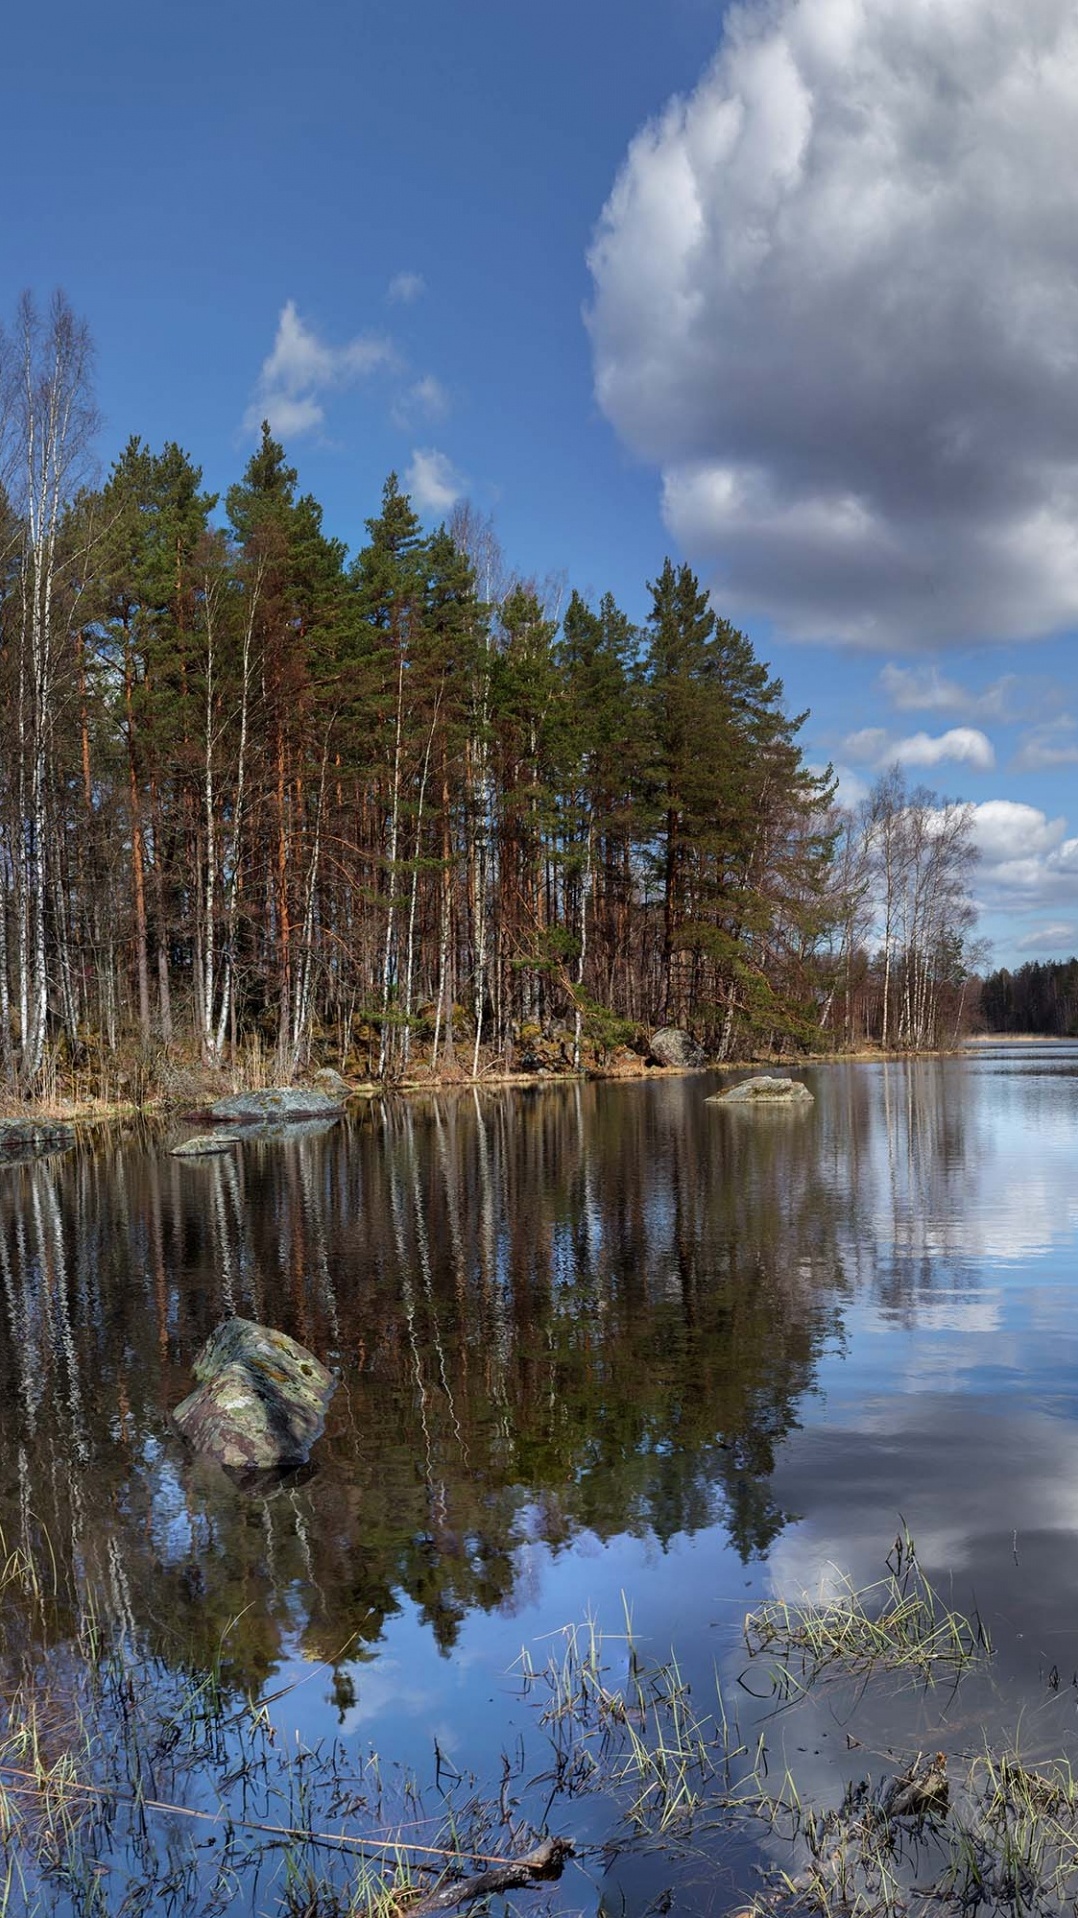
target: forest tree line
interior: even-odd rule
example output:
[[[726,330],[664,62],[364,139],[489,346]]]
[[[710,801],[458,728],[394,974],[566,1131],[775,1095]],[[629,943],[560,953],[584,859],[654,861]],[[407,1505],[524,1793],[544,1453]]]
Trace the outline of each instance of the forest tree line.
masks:
[[[936,1044],[960,1011],[970,927],[971,814],[888,773],[856,813],[837,808],[831,774],[808,766],[781,688],[746,636],[718,614],[688,566],[663,563],[642,629],[615,604],[515,577],[489,524],[467,506],[428,532],[392,474],[354,554],[334,538],[267,425],[241,477],[218,499],[187,452],[131,439],[103,482],[93,474],[92,347],[86,328],[59,294],[42,314],[27,297],[0,351],[0,693],[6,718],[0,763],[0,1066],[7,1087],[31,1093],[60,1065],[124,1048],[196,1050],[206,1064],[233,1063],[255,1044],[286,1079],[319,1054],[390,1079],[423,1067],[450,1076],[524,1061],[555,1041],[561,1062],[577,1066],[663,1023],[684,1026],[718,1059],[778,1045]]]
[[[982,1024],[990,1032],[1039,1035],[1067,1038],[1078,1037],[1078,956],[1065,961],[1051,962],[1027,962],[1014,971],[1002,968],[987,975],[980,987],[979,1010]]]

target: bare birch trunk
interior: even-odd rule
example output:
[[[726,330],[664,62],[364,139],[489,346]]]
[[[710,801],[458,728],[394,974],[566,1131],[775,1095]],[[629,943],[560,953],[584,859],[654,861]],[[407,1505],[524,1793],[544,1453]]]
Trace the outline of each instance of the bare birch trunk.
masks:
[[[390,1054],[388,1016],[392,975],[391,971],[395,930],[397,898],[397,872],[403,719],[404,646],[398,641],[398,677],[388,856],[389,872],[389,896],[382,970],[381,1019],[378,1077],[384,1078]]]
[[[49,886],[48,775],[57,710],[62,646],[66,636],[55,605],[61,569],[59,545],[63,517],[80,481],[80,464],[95,422],[89,395],[90,336],[58,294],[43,325],[28,295],[19,304],[18,372],[11,398],[11,427],[17,441],[17,483],[12,500],[25,522],[21,570],[20,689],[18,727],[25,847],[22,858],[24,893],[19,936],[22,1083],[29,1089],[39,1079],[43,1065],[49,1003],[47,916]]]

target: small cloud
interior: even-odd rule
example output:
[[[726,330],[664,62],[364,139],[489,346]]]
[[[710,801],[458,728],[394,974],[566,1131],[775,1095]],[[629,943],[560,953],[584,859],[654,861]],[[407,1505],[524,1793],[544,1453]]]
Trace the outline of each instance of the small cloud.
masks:
[[[918,710],[958,714],[968,718],[1001,718],[1013,714],[1014,692],[1018,682],[1018,675],[1004,674],[978,694],[942,674],[935,665],[903,667],[889,662],[880,672],[880,685],[894,707],[903,711]]]
[[[846,758],[855,762],[871,764],[880,769],[897,763],[909,767],[931,768],[945,761],[964,763],[976,770],[989,771],[995,766],[994,748],[984,733],[974,728],[963,727],[953,728],[938,736],[933,736],[924,731],[896,741],[882,727],[866,727],[847,736],[842,743],[842,752]]]
[[[897,742],[888,749],[888,759],[909,767],[933,767],[945,761],[956,761],[981,771],[991,770],[995,764],[995,754],[991,743],[984,733],[974,728],[958,727],[934,738],[923,731]]]
[[[297,437],[321,426],[324,422],[324,407],[312,396],[294,398],[285,393],[267,393],[263,399],[252,403],[245,416],[244,425],[246,431],[256,433],[260,430],[262,419],[266,420],[274,434],[284,439]]]
[[[293,437],[323,425],[325,415],[320,394],[346,387],[379,368],[393,363],[394,355],[390,342],[377,336],[358,335],[338,347],[325,342],[301,319],[294,301],[288,300],[280,314],[274,344],[261,369],[254,397],[244,416],[244,431],[257,432],[262,420],[267,419],[274,432]]]
[[[395,424],[406,431],[418,418],[433,421],[444,419],[450,411],[451,402],[448,391],[434,375],[426,375],[413,384],[393,402],[392,416]]]
[[[1063,922],[1048,925],[1032,930],[1016,942],[1016,951],[1041,953],[1047,950],[1062,951],[1069,947],[1073,950],[1078,933],[1075,922]]]
[[[884,728],[868,727],[848,735],[843,742],[843,749],[847,757],[857,762],[878,762],[886,756],[886,751],[888,736]]]
[[[426,283],[422,274],[412,271],[404,271],[397,274],[390,280],[387,291],[387,297],[390,303],[399,304],[411,304],[426,292]]]
[[[444,454],[434,448],[420,448],[415,450],[405,476],[407,489],[418,509],[431,514],[440,514],[448,512],[465,491],[465,482]]]
[[[1012,770],[1030,772],[1051,770],[1066,765],[1078,764],[1078,727],[1072,715],[1064,713],[1053,720],[1033,729],[1024,736],[1012,765]]]

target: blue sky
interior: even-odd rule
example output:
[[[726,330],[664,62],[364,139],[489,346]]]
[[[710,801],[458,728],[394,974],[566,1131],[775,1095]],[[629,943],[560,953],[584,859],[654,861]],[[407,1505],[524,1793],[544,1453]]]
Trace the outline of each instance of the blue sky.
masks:
[[[689,558],[784,678],[814,761],[835,760],[853,797],[895,753],[937,790],[974,802],[984,858],[977,887],[997,963],[1078,947],[1078,725],[1071,636],[1078,620],[1078,312],[1072,314],[1078,63],[1068,0],[783,0],[730,13],[700,0],[557,0],[535,9],[489,0],[205,5],[62,4],[7,19],[0,91],[8,180],[0,255],[0,314],[23,289],[63,285],[97,340],[103,464],[137,431],[153,446],[176,437],[222,491],[242,468],[259,415],[268,409],[332,531],[356,545],[390,467],[410,480],[430,517],[459,490],[491,514],[513,565],[617,597],[638,618],[666,551]]]

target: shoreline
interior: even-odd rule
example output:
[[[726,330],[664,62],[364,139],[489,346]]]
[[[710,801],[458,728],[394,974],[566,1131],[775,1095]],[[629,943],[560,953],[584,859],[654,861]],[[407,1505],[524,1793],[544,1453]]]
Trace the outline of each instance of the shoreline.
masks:
[[[894,1064],[917,1059],[956,1057],[972,1046],[1052,1043],[1050,1035],[970,1034],[954,1046],[913,1051],[860,1047],[847,1051],[803,1054],[796,1058],[761,1055],[729,1062],[709,1061],[698,1067],[646,1065],[641,1057],[637,1068],[624,1063],[576,1070],[482,1071],[476,1078],[460,1076],[415,1077],[391,1083],[366,1081],[350,1085],[342,1107],[389,1098],[466,1091],[529,1089],[569,1084],[602,1083],[636,1084],[715,1073],[738,1073],[776,1069],[795,1074],[803,1068],[855,1064]],[[65,1100],[62,1096],[20,1103],[11,1098],[0,1103],[0,1136],[16,1127],[67,1125],[82,1133],[142,1121],[182,1123],[211,1089],[215,1100],[240,1092],[267,1089],[245,1086],[239,1073],[235,1084],[151,1098],[140,1104],[134,1101]]]

